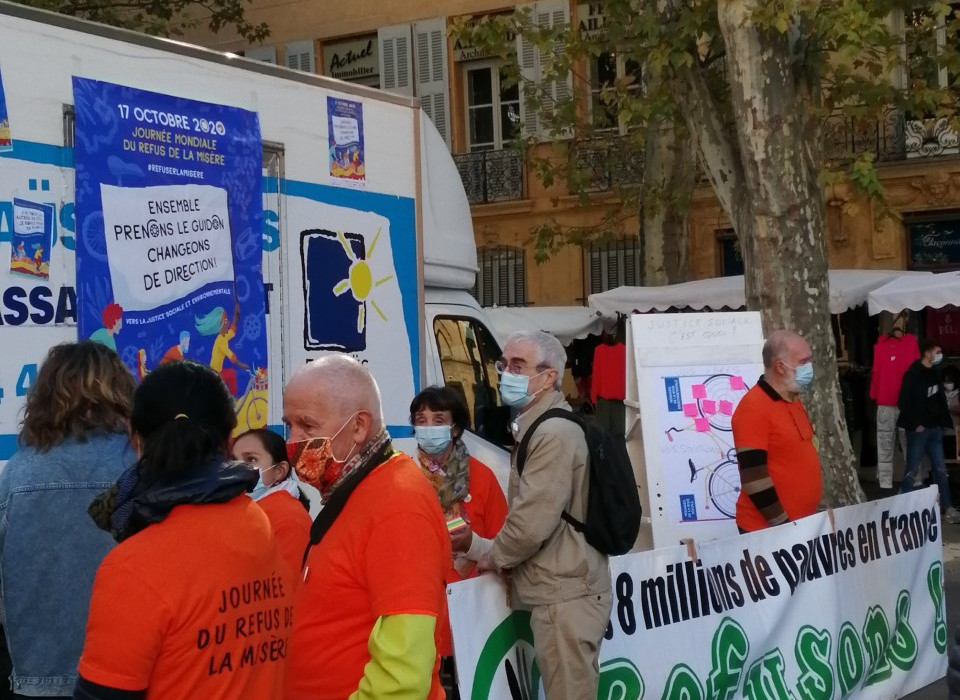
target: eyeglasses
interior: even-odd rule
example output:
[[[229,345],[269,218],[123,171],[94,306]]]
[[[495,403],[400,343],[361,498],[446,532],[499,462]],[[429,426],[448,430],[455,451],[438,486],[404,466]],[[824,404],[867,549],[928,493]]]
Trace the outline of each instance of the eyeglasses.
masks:
[[[496,361],[495,366],[496,371],[500,374],[508,372],[512,374],[524,374],[527,370],[527,365],[525,361],[521,360],[512,360],[508,363],[505,359],[502,358]],[[535,367],[536,372],[542,372],[551,368],[546,365],[540,364]]]

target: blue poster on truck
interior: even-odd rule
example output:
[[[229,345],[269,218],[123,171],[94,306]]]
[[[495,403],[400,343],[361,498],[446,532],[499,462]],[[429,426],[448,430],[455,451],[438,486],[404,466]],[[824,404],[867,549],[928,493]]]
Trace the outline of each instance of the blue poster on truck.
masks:
[[[240,428],[266,425],[267,355],[261,236],[262,214],[261,182],[262,144],[257,114],[246,110],[165,95],[74,76],[77,249],[77,292],[79,336],[112,346],[139,379],[163,362],[187,359],[207,364],[220,373],[237,402]]]
[[[329,148],[329,170],[331,178],[336,184],[357,188],[364,187],[366,183],[366,167],[364,145],[364,133],[362,103],[337,97],[327,96]]]
[[[2,73],[0,73],[0,152],[12,150],[13,145],[9,119],[2,79]]]

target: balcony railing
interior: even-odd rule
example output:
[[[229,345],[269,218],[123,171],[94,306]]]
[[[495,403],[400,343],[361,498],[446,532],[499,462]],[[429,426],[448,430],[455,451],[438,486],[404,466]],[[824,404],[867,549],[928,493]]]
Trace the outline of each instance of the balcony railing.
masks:
[[[524,159],[521,152],[511,149],[503,149],[488,151],[480,151],[453,156],[470,204],[481,204],[522,199],[524,192]]]
[[[881,119],[864,121],[837,114],[827,117],[822,124],[822,133],[825,157],[828,161],[839,162],[849,161],[865,153],[873,154],[875,162],[890,162],[916,158],[924,158],[959,154],[960,138],[951,127],[948,118],[905,115],[901,110],[891,108],[885,111]]]
[[[583,178],[584,188],[588,191],[603,191],[612,189],[639,185],[642,181],[644,166],[643,154],[634,148],[625,147],[620,138],[581,142],[572,147],[573,166],[577,176]]]

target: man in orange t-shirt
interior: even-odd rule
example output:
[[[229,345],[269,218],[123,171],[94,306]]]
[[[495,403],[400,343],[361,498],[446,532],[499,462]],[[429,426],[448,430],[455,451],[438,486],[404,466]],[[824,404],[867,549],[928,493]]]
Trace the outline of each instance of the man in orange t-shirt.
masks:
[[[240,495],[225,503],[177,506],[162,522],[149,526],[113,549],[99,567],[93,590],[84,651],[78,669],[85,680],[114,690],[145,691],[145,698],[186,698],[223,699],[280,697],[292,626],[293,579],[275,546],[270,523],[261,509],[245,495]]]
[[[434,490],[411,458],[393,451],[383,423],[378,389],[368,370],[347,355],[331,354],[303,367],[288,383],[284,397],[284,420],[291,429],[288,449],[300,479],[318,488],[325,503],[311,533],[312,543],[296,595],[294,625],[284,698],[288,700],[361,700],[386,696],[440,700],[445,696],[439,681],[438,619],[444,619],[445,579],[452,555],[444,517]],[[319,526],[338,504],[342,508],[318,543]]]
[[[741,532],[754,531],[811,515],[816,512],[822,496],[822,475],[813,427],[799,398],[800,392],[811,384],[813,378],[812,351],[802,336],[786,331],[776,331],[770,335],[763,348],[764,375],[739,403],[732,420],[733,435],[737,451],[741,481],[741,488],[736,507],[736,521]]]

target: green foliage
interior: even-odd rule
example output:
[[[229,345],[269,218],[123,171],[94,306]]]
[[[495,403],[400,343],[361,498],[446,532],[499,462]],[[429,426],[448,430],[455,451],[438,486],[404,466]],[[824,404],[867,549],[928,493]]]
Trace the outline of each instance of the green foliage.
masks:
[[[266,23],[253,24],[246,19],[246,11],[249,0],[14,0],[24,4],[101,23],[160,36],[178,36],[188,27],[204,23],[214,34],[228,27],[249,43],[260,43],[270,35]]]
[[[687,86],[699,79],[708,88],[706,112],[722,124],[727,145],[735,158],[740,148],[734,125],[750,116],[742,104],[737,109],[730,89],[737,83],[726,74],[726,47],[719,20],[717,0],[606,0],[604,31],[591,34],[576,27],[539,27],[528,11],[486,17],[475,23],[460,22],[452,31],[503,60],[512,79],[521,83],[526,109],[534,109],[541,119],[543,136],[574,135],[549,154],[530,150],[538,139],[527,133],[513,145],[525,149],[539,178],[547,185],[564,183],[584,204],[596,199],[598,163],[580,157],[587,149],[614,154],[600,165],[626,177],[608,178],[602,190],[608,203],[612,190],[624,210],[635,212],[641,204],[677,202],[666,193],[641,186],[645,145],[664,127],[685,128],[691,105]],[[875,166],[886,155],[876,146],[879,140],[894,142],[905,119],[947,118],[956,127],[960,50],[960,21],[949,3],[908,0],[753,0],[751,19],[773,50],[787,56],[797,94],[804,99],[796,106],[800,121],[812,125],[805,131],[821,183],[845,179],[872,200],[883,205],[884,195]],[[521,73],[512,36],[518,34],[538,48],[542,57],[539,81]],[[591,93],[591,73],[613,53],[620,70]],[[563,230],[537,231],[538,250],[549,250],[565,237]],[[563,102],[554,99],[551,85],[571,79],[574,88]],[[583,231],[577,230],[570,239],[582,239]]]

